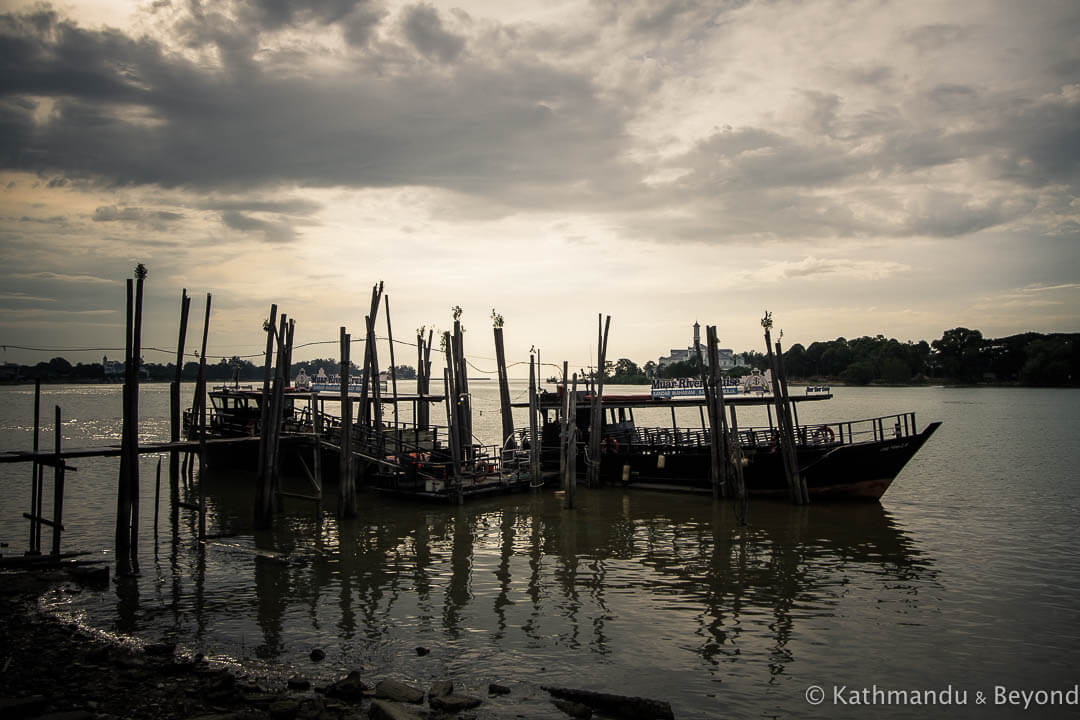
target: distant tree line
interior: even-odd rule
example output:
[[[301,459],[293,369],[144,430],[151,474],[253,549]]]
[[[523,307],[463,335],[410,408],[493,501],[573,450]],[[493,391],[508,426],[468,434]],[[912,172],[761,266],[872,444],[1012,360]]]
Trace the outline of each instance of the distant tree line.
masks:
[[[945,331],[940,339],[929,342],[902,342],[881,336],[814,342],[807,347],[796,343],[783,352],[784,367],[792,380],[837,381],[855,385],[875,383],[898,384],[937,382],[970,384],[995,383],[1059,387],[1080,385],[1080,334],[1043,334],[1031,332],[988,340],[977,330],[960,327]],[[31,366],[6,364],[0,380],[16,382],[38,379],[55,382],[98,382],[106,380],[102,363],[72,364],[60,357]],[[640,366],[626,357],[605,363],[605,384],[645,384],[653,378],[700,377],[701,370],[696,356],[688,360],[659,367],[653,360]],[[262,380],[263,368],[236,356],[207,365],[207,380],[214,382]],[[331,357],[293,363],[289,374],[293,379],[302,368],[311,377],[322,368],[330,375],[338,373],[338,362]],[[765,354],[754,351],[742,352],[746,364],[725,371],[729,377],[739,377],[769,366]],[[165,381],[175,377],[174,364],[143,363],[143,379]],[[197,376],[199,364],[190,360],[183,367],[182,379],[193,382]],[[415,368],[400,364],[396,369],[398,379],[416,379]],[[361,370],[353,362],[351,372],[357,376]]]
[[[113,379],[120,381],[123,375],[108,377],[102,363],[80,363],[73,365],[64,358],[57,357],[47,362],[40,362],[35,365],[5,365],[0,380],[11,382],[33,381],[37,379],[50,382],[104,382]],[[234,357],[206,363],[206,375],[208,382],[251,381],[261,381],[264,374],[263,366],[253,364],[250,360]],[[294,362],[290,368],[290,380],[294,379],[302,368],[308,376],[314,376],[321,367],[329,375],[336,375],[340,370],[338,360],[331,358],[320,358],[315,360]],[[140,365],[141,379],[152,381],[169,381],[175,378],[175,363],[164,364],[145,362]],[[181,377],[185,381],[194,381],[198,378],[199,362],[189,361],[184,364]],[[397,379],[416,379],[416,373],[412,366],[398,364],[395,368]],[[362,369],[352,362],[350,373],[358,377]]]
[[[961,327],[945,331],[942,338],[930,342],[902,342],[879,335],[811,343],[808,347],[796,343],[783,352],[783,361],[788,377],[794,380],[839,381],[852,385],[942,382],[967,384],[998,383],[1032,386],[1080,386],[1080,334],[1043,334],[1030,332],[996,339],[984,339],[980,331]],[[701,365],[695,356],[688,360],[668,364],[662,367],[651,361],[641,367],[625,357],[606,364],[604,382],[618,384],[644,384],[655,378],[701,377]],[[764,353],[748,351],[743,353],[744,364],[724,371],[728,377],[741,377],[756,369],[768,368],[768,359]]]

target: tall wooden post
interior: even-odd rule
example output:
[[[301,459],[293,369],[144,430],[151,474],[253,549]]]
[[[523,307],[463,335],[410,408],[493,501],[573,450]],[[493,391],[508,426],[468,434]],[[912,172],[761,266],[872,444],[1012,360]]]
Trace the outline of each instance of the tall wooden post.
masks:
[[[784,422],[786,437],[786,449],[793,472],[796,493],[799,497],[799,504],[809,504],[809,496],[806,481],[799,469],[797,455],[797,445],[795,429],[793,419],[792,404],[788,390],[786,372],[780,342],[775,342],[775,360],[778,373],[777,379],[783,402]]]
[[[368,400],[368,391],[373,365],[377,364],[376,354],[377,350],[374,342],[373,319],[377,317],[382,294],[383,284],[381,281],[373,287],[369,314],[365,317],[365,349],[363,370],[364,380],[361,386],[358,421],[362,429],[366,431],[369,427],[370,422]],[[377,388],[378,380],[376,376],[375,380]]]
[[[428,333],[427,339],[424,345],[423,355],[421,361],[424,369],[423,376],[423,386],[422,395],[430,395],[431,365],[431,352],[433,344],[433,328]],[[421,420],[419,424],[421,429],[427,430],[430,424],[430,404],[421,400],[418,410]]]
[[[205,483],[207,468],[207,413],[206,398],[207,394],[206,379],[206,355],[209,323],[212,303],[212,295],[207,292],[205,304],[204,324],[200,349],[200,358],[199,373],[197,383],[197,391],[200,399],[198,405],[200,413],[199,456],[199,539],[203,540],[206,536],[206,516]]]
[[[567,437],[570,393],[568,370],[568,361],[563,360],[562,385],[563,392],[560,401],[560,445],[559,449],[560,465],[559,469],[560,489],[565,491],[567,487],[566,478]]]
[[[707,326],[707,333],[706,356],[702,355],[700,344],[696,344],[696,352],[700,367],[700,372],[709,424],[710,477],[713,500],[718,499],[722,493],[721,473],[724,438],[720,421],[717,416],[715,397],[717,391],[714,374],[714,367],[705,368],[712,360],[710,350],[712,339]]]
[[[452,360],[454,364],[454,371],[455,391],[457,398],[458,416],[461,424],[460,443],[463,461],[470,461],[473,455],[472,450],[473,443],[471,397],[469,390],[467,372],[467,363],[465,358],[463,345],[464,337],[460,321],[457,317],[461,313],[456,309],[455,316],[452,349]]]
[[[61,409],[58,404],[55,408],[55,437],[54,441],[55,451],[54,500],[52,544],[52,554],[58,556],[60,555],[63,514],[64,488],[66,463],[61,457],[61,440],[62,432]]]
[[[259,444],[258,451],[256,481],[256,493],[254,525],[255,529],[267,529],[272,524],[273,508],[273,498],[267,463],[267,450],[270,409],[270,386],[272,374],[272,359],[276,334],[277,305],[272,303],[268,322],[264,325],[267,335],[264,363],[263,384],[260,402]]]
[[[540,463],[539,440],[537,422],[537,390],[535,360],[530,354],[529,379],[529,435],[530,478],[531,486],[535,488],[540,485]]]
[[[284,396],[288,358],[291,349],[289,343],[291,322],[283,312],[279,320],[279,327],[277,339],[278,347],[271,403],[269,432],[268,455],[269,481],[273,507],[279,511],[283,509],[283,501],[280,495],[279,453],[280,445],[280,436],[283,418]]]
[[[761,322],[765,332],[765,338],[767,350],[767,356],[773,376],[773,394],[776,413],[777,432],[779,437],[779,448],[788,485],[790,498],[794,504],[804,504],[804,499],[801,491],[796,458],[794,449],[791,445],[792,436],[788,432],[787,414],[785,410],[782,385],[779,380],[780,373],[771,339],[771,330],[772,324],[771,313],[767,313]]]
[[[130,544],[130,524],[131,506],[130,489],[131,459],[130,446],[132,434],[131,429],[131,409],[132,347],[134,312],[134,288],[132,279],[127,279],[126,284],[125,364],[125,375],[122,396],[122,445],[118,484],[115,538],[116,574],[123,576],[132,574]]]
[[[564,489],[564,509],[573,509],[576,501],[576,484],[577,434],[576,414],[577,410],[577,374],[573,373],[572,386],[568,400],[566,442],[565,477],[563,481]]]
[[[602,314],[598,316],[598,366],[592,400],[589,436],[589,451],[587,465],[587,483],[589,487],[598,486],[600,481],[600,454],[603,429],[602,399],[604,379],[606,364],[606,353],[608,334],[610,323],[610,315],[604,320]]]
[[[514,427],[505,356],[502,319],[502,315],[494,315],[494,338],[500,398],[500,409],[502,432],[501,444],[513,443]]]
[[[180,321],[174,378],[170,386],[170,441],[175,443],[180,441],[182,416],[181,401],[181,388],[184,359],[184,349],[190,305],[190,299],[185,288],[182,292]],[[173,448],[169,455],[170,511],[170,521],[175,529],[179,520],[179,489],[180,467],[179,451]]]
[[[28,548],[28,554],[40,554],[40,530],[41,524],[38,518],[42,517],[41,500],[42,493],[40,487],[41,478],[40,471],[41,466],[36,457],[39,447],[40,411],[40,389],[41,383],[40,379],[35,379],[34,407],[33,418],[34,426],[32,444],[35,459],[32,465],[32,476],[30,526],[30,532]]]
[[[340,391],[341,411],[340,466],[338,517],[355,517],[357,513],[355,480],[353,469],[352,442],[352,402],[349,393],[349,375],[351,363],[350,352],[351,338],[343,325],[340,329],[340,349],[341,361],[340,374],[341,384]]]
[[[310,398],[311,417],[313,436],[313,478],[320,508],[323,494],[322,454],[321,445],[322,423],[322,414],[319,408],[317,392],[312,391]]]
[[[395,359],[395,354],[391,321],[389,296],[385,295],[385,308],[388,336],[391,389],[393,404],[393,419],[395,431],[399,426],[398,406],[398,398]],[[400,440],[397,444],[398,448],[396,452],[400,453]]]
[[[373,432],[372,443],[376,456],[382,458],[384,451],[384,440],[382,412],[380,371],[377,350],[377,337],[376,332],[377,314],[365,317],[367,329],[367,345],[369,349],[368,370],[365,381],[370,383],[373,409]]]
[[[445,398],[449,440],[450,440],[454,482],[458,504],[463,504],[463,487],[462,456],[460,438],[460,428],[455,427],[460,421],[459,415],[454,409],[457,403],[452,399],[452,393],[447,392]],[[444,383],[448,387],[452,384],[451,370],[448,366],[444,371]]]
[[[452,347],[453,341],[450,332],[444,332],[443,336],[446,359],[446,365],[444,373],[444,380],[446,396],[449,402],[452,422],[448,422],[448,432],[453,438],[453,445],[460,452],[463,445],[461,431],[462,417],[456,377],[457,365],[454,359],[454,353]],[[457,462],[461,461],[463,456],[459,455]]]
[[[732,451],[732,461],[734,468],[734,474],[736,497],[739,503],[738,507],[741,511],[740,521],[745,525],[748,518],[748,495],[746,491],[743,469],[743,460],[742,447],[738,435],[738,424],[735,404],[729,406],[730,415],[729,430],[731,441],[729,445]]]
[[[143,310],[143,297],[144,281],[147,274],[145,268],[140,264],[136,269],[135,311],[132,346],[132,372],[130,401],[131,407],[131,421],[129,425],[131,439],[129,444],[130,462],[129,484],[130,512],[129,528],[130,538],[131,568],[134,572],[138,573],[138,537],[140,506],[139,432],[139,376],[141,365],[141,330]]]

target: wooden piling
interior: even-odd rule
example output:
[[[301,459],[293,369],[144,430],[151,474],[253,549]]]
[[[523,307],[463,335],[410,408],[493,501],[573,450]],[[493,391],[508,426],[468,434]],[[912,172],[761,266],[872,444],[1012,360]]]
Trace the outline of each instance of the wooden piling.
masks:
[[[271,304],[269,320],[264,327],[267,334],[264,362],[263,384],[260,403],[259,442],[256,475],[256,493],[254,523],[255,529],[267,529],[272,524],[273,508],[272,490],[267,465],[267,450],[270,407],[270,386],[272,374],[272,358],[276,334],[277,304]]]
[[[793,405],[788,391],[786,371],[780,342],[775,342],[775,359],[778,375],[776,379],[779,385],[782,398],[785,421],[786,446],[792,468],[796,493],[799,498],[799,504],[809,504],[809,496],[806,481],[799,470],[797,455],[796,431],[792,409]]]
[[[369,404],[369,387],[371,380],[371,367],[375,359],[373,355],[376,351],[374,340],[373,323],[372,319],[377,317],[382,293],[383,285],[381,281],[373,287],[369,312],[365,318],[365,347],[363,369],[363,381],[361,385],[358,421],[366,438],[366,432],[370,427]],[[378,379],[376,376],[375,380],[377,388]]]
[[[161,466],[161,459],[159,456],[156,470],[155,493],[153,524],[155,539],[158,531],[158,523],[160,503]]]
[[[206,444],[207,440],[206,371],[206,353],[208,337],[208,331],[212,301],[211,293],[207,293],[205,303],[204,324],[200,352],[200,360],[197,384],[197,391],[199,395],[199,401],[198,406],[200,415],[199,426],[200,430],[199,439],[199,540],[204,540],[206,536],[206,520],[205,477],[207,469],[207,455]]]
[[[802,491],[798,470],[793,433],[789,432],[790,417],[785,408],[786,400],[780,380],[780,371],[771,337],[772,318],[770,313],[766,313],[762,323],[765,333],[767,356],[773,376],[773,394],[776,413],[776,430],[790,498],[794,504],[804,504],[807,499]]]
[[[508,378],[505,356],[502,319],[502,315],[496,315],[493,310],[493,318],[495,325],[493,329],[499,387],[500,411],[502,431],[501,443],[504,447],[509,442],[513,448],[514,427]]]
[[[706,368],[708,364],[712,362],[712,356],[708,352],[711,341],[707,326],[706,356],[702,354],[700,344],[695,347],[696,354],[699,364],[699,369],[708,420],[710,467],[710,484],[714,501],[720,497],[722,490],[721,475],[723,434],[721,426],[717,416],[715,398],[716,391],[714,373],[714,367]]]
[[[61,457],[62,432],[61,409],[58,404],[55,408],[55,429],[54,444],[56,459],[54,467],[54,506],[52,522],[52,553],[55,557],[60,555],[62,526],[65,476],[66,463]]]
[[[452,397],[452,393],[447,392],[445,396],[446,413],[453,469],[452,470],[454,485],[456,491],[457,501],[459,505],[463,503],[463,487],[462,456],[460,440],[460,428],[456,427],[460,422],[459,416],[454,407],[456,404]],[[444,383],[446,387],[450,387],[452,380],[452,372],[450,367],[445,367],[444,372]]]
[[[283,502],[280,493],[280,436],[283,422],[284,400],[284,389],[287,383],[288,358],[291,351],[289,340],[293,323],[283,312],[279,319],[277,342],[278,347],[271,396],[270,421],[269,419],[267,450],[267,463],[272,507],[278,511],[283,510]]]
[[[564,509],[574,509],[576,501],[576,484],[577,434],[576,416],[577,412],[577,373],[574,373],[568,400],[566,422],[567,427],[566,434],[565,460],[564,464],[565,470],[565,476],[563,481],[564,491],[563,505]]]
[[[28,554],[40,554],[40,545],[41,524],[38,519],[42,512],[41,506],[42,500],[40,465],[36,459],[32,462],[32,479],[30,517],[30,532],[28,548]],[[33,433],[32,446],[35,457],[39,449],[40,414],[40,389],[41,383],[40,379],[35,379],[33,423]]]
[[[365,317],[368,351],[368,369],[365,376],[365,384],[370,383],[371,388],[372,422],[371,430],[374,435],[369,435],[369,443],[373,438],[372,446],[376,457],[383,458],[385,453],[382,411],[380,370],[378,360],[376,326],[378,316],[376,307],[376,314]]]
[[[341,405],[340,454],[338,518],[355,517],[357,513],[356,492],[354,481],[352,449],[352,403],[349,394],[349,373],[351,364],[350,353],[351,338],[343,325],[340,329],[340,353],[341,357],[340,376],[341,381],[340,396]]]
[[[534,358],[530,354],[529,377],[529,435],[530,485],[535,488],[540,486],[541,482],[540,466],[539,439],[537,417],[537,393],[536,372]]]
[[[433,344],[433,329],[429,329],[426,343],[423,344],[423,355],[421,359],[421,365],[424,367],[422,396],[426,396],[430,394],[431,367],[431,352]],[[418,404],[418,413],[420,417],[419,428],[426,431],[430,425],[430,405],[425,401],[421,400]]]
[[[310,400],[311,406],[311,416],[313,436],[313,478],[317,495],[321,506],[323,490],[322,457],[321,447],[322,417],[318,404],[318,396],[317,392],[312,392]]]
[[[598,486],[600,481],[600,462],[601,438],[603,431],[602,400],[604,379],[606,367],[606,354],[608,335],[610,324],[610,314],[605,320],[601,313],[598,317],[598,365],[593,387],[589,436],[589,452],[587,458],[587,486],[592,487]]]
[[[181,388],[184,359],[184,349],[190,305],[190,299],[185,289],[182,290],[181,309],[174,378],[170,386],[170,440],[175,443],[180,440],[182,420],[181,395]],[[180,473],[180,459],[178,450],[170,450],[169,457],[170,516],[174,528],[178,522],[179,483]]]
[[[566,466],[568,417],[570,400],[569,391],[568,362],[564,360],[563,364],[562,381],[563,392],[560,401],[560,448],[559,446],[560,460],[559,474],[560,482],[560,489],[566,491]]]
[[[398,398],[395,359],[395,354],[391,321],[389,296],[387,294],[384,299],[385,303],[385,310],[388,336],[391,389],[391,396],[393,400],[393,421],[395,430],[396,444],[397,448],[394,454],[400,454],[401,450],[401,446],[400,435],[397,431],[399,427],[398,402]]]
[[[133,281],[129,278],[126,282],[125,364],[125,374],[122,395],[122,430],[121,441],[122,447],[118,483],[115,543],[117,575],[130,575],[133,571],[131,552],[131,514],[132,507],[131,480],[138,462],[138,453],[131,453],[133,440],[137,440],[137,415],[133,418],[131,397],[136,390],[131,386],[137,381],[134,358],[134,323],[135,309]]]
[[[455,317],[452,349],[455,366],[455,389],[458,396],[458,404],[461,423],[461,441],[462,457],[463,461],[471,460],[473,456],[473,442],[471,396],[468,383],[468,370],[464,352],[464,333],[459,319]],[[454,314],[460,315],[460,310]]]

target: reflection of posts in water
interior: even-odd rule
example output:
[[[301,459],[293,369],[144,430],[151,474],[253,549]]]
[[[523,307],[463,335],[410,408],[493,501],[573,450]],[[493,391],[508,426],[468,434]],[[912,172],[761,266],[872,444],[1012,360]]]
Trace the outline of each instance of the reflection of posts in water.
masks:
[[[560,524],[560,562],[554,573],[559,586],[566,601],[565,616],[570,625],[569,647],[576,648],[580,645],[579,632],[578,613],[581,607],[581,603],[576,583],[578,567],[577,544],[577,520],[584,516],[574,513]]]
[[[470,599],[470,588],[469,584],[474,545],[474,527],[464,508],[459,506],[454,515],[454,534],[451,555],[451,574],[445,597],[443,612],[444,627],[451,637],[457,638],[460,630],[461,612]]]
[[[413,584],[417,597],[418,608],[421,612],[418,617],[420,630],[425,630],[430,627],[432,616],[432,609],[430,604],[431,586],[431,581],[428,570],[431,562],[430,543],[430,532],[427,513],[419,515],[420,521],[416,528],[414,546],[414,571]]]
[[[543,609],[541,604],[542,592],[543,531],[540,512],[532,512],[529,519],[530,526],[529,549],[529,576],[527,591],[532,607],[532,612],[529,618],[521,628],[531,640],[539,640],[541,635],[535,621],[543,615]]]
[[[174,628],[179,629],[180,621],[180,605],[182,594],[182,576],[179,557],[180,547],[180,541],[178,521],[177,516],[172,523],[172,531],[170,539],[169,566],[170,587],[171,593],[170,604],[173,615]]]
[[[497,627],[494,639],[500,639],[504,636],[506,627],[506,606],[513,604],[509,597],[511,578],[510,563],[513,553],[515,512],[504,509],[501,514],[501,526],[500,561],[495,574],[499,582],[499,591],[494,600],[493,609],[497,618]]]
[[[139,597],[138,578],[131,575],[116,575],[116,588],[117,602],[116,606],[117,630],[122,633],[133,634],[138,630],[137,621],[139,610]]]
[[[254,559],[254,578],[256,597],[256,622],[262,632],[263,644],[257,648],[257,656],[263,659],[276,658],[282,651],[284,646],[281,638],[283,626],[282,620],[284,608],[288,601],[288,569],[286,565],[271,558],[256,555]]]

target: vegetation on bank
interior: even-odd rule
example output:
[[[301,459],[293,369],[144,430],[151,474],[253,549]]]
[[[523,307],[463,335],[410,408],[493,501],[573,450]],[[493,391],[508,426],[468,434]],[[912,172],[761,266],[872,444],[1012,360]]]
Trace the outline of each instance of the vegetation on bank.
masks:
[[[946,331],[939,340],[902,343],[882,336],[815,342],[806,347],[797,343],[783,352],[784,365],[789,378],[842,382],[848,385],[946,383],[974,384],[985,383],[1059,387],[1080,385],[1080,334],[1043,334],[1031,332],[993,339],[985,339],[980,331],[961,327]],[[651,361],[640,367],[628,358],[621,358],[606,367],[605,383],[624,384],[646,384],[653,378],[700,377],[701,371],[697,359],[669,364],[661,368]],[[764,353],[748,351],[743,353],[745,364],[726,371],[729,377],[741,377],[756,369],[768,368],[768,361]]]
[[[794,380],[806,379],[849,384],[989,383],[1063,387],[1080,385],[1080,334],[1043,334],[1031,332],[987,340],[980,331],[961,327],[945,331],[940,339],[929,342],[903,342],[879,336],[815,342],[806,347],[798,343],[785,350],[783,357],[788,376]],[[2,381],[23,382],[39,379],[49,382],[100,382],[107,378],[102,363],[72,365],[61,357],[32,366],[4,365]],[[701,372],[696,358],[660,367],[651,360],[641,366],[626,357],[606,363],[605,384],[648,384],[652,378],[699,377]],[[262,380],[263,368],[238,357],[207,364],[207,379],[213,382]],[[293,377],[302,369],[312,377],[322,368],[329,374],[337,373],[338,363],[333,357],[295,362],[290,369]],[[737,378],[768,366],[764,353],[745,351],[746,364],[725,372]],[[175,378],[175,365],[147,363],[142,365],[144,379],[165,381]],[[182,378],[190,382],[197,378],[198,362],[185,363]],[[415,369],[406,364],[395,367],[398,379],[415,379]],[[353,362],[352,373],[361,370]]]
[[[109,379],[102,363],[77,364],[73,365],[64,358],[58,357],[46,362],[41,362],[32,366],[4,366],[5,375],[2,379],[9,382],[24,382],[39,379],[45,382],[101,382]],[[243,382],[261,381],[264,375],[263,366],[235,356],[227,360],[223,358],[206,366],[206,377],[209,382],[224,382],[236,380]],[[315,360],[294,362],[290,368],[290,377],[294,378],[302,368],[308,376],[315,376],[321,368],[328,375],[336,375],[339,371],[339,362],[332,358],[320,358]],[[175,377],[175,363],[162,364],[145,362],[140,367],[143,379],[153,381],[172,381]],[[189,361],[182,368],[182,380],[195,381],[198,375],[199,362]],[[408,365],[396,365],[395,370],[397,379],[416,379],[416,370]],[[350,374],[357,376],[362,369],[352,362]],[[118,381],[122,380],[122,370],[114,377]]]

